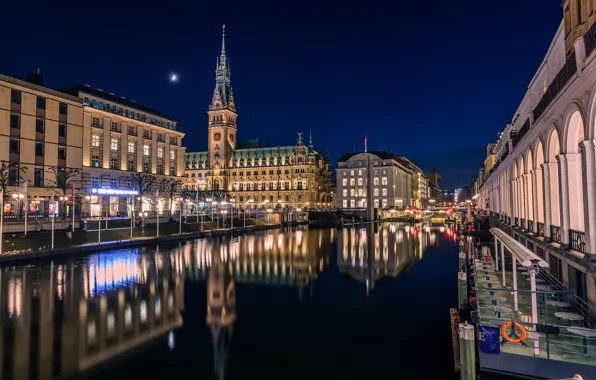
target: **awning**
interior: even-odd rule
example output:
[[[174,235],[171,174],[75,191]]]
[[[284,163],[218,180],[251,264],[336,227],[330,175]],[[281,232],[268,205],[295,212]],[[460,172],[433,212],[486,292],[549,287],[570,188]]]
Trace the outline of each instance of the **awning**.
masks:
[[[535,264],[543,268],[548,268],[549,264],[531,251],[526,247],[516,240],[511,237],[506,233],[502,230],[498,228],[491,228],[490,231],[511,253],[524,267],[530,267]]]

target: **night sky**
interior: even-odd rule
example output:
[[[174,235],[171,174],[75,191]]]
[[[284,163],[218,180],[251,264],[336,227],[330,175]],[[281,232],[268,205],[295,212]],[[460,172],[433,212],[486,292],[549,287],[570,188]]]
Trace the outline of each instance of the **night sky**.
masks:
[[[19,78],[40,67],[47,86],[56,88],[83,83],[144,103],[176,119],[186,135],[183,141],[190,151],[206,148],[208,107],[213,93],[216,59],[221,49],[221,24],[226,23],[226,42],[238,115],[239,140],[258,138],[263,145],[294,145],[297,132],[312,132],[315,146],[329,148],[334,165],[343,152],[363,151],[363,136],[368,135],[369,150],[387,149],[410,158],[424,170],[435,168],[443,177],[443,188],[468,185],[485,159],[486,144],[495,140],[513,115],[562,18],[561,0],[504,0],[489,2],[432,0],[399,2],[399,6],[384,8],[310,8],[305,5],[294,8],[269,7],[237,8],[230,2],[215,2],[208,8],[185,2],[147,0],[143,2],[39,2],[15,2],[26,6],[3,4],[0,73]],[[168,84],[168,74],[179,73],[180,83]]]

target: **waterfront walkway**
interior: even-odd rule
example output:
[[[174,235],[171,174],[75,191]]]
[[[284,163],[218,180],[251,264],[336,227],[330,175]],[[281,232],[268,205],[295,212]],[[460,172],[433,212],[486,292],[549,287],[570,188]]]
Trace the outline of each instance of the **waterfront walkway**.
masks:
[[[480,326],[496,327],[500,328],[505,322],[515,322],[523,326],[527,333],[526,340],[519,344],[508,342],[501,336],[500,355],[492,355],[480,352],[480,365],[486,369],[520,373],[530,376],[542,376],[552,378],[554,373],[548,371],[560,371],[556,375],[572,377],[576,372],[587,378],[596,377],[596,336],[594,312],[551,275],[542,260],[522,245],[497,229],[491,230],[499,242],[495,247],[487,247],[475,257],[471,270],[473,282],[476,288],[475,306]],[[520,336],[522,331],[515,328],[515,335]],[[511,328],[507,328],[506,333],[511,336]],[[532,276],[535,283],[532,290]],[[519,356],[528,357],[524,361]]]

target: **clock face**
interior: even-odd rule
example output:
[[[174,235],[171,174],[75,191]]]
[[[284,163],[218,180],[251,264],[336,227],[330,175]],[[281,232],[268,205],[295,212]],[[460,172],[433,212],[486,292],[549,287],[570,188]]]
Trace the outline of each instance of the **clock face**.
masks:
[[[233,142],[235,138],[234,134],[230,134],[229,137],[230,141],[232,141]]]
[[[214,136],[214,141],[220,141],[221,139],[221,133],[217,132],[219,133],[215,133]]]

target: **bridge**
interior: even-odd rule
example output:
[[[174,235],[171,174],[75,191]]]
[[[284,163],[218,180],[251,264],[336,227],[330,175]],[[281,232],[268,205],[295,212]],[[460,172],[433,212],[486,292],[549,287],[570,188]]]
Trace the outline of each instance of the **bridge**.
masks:
[[[477,206],[489,213],[493,221],[505,225],[504,230],[549,263],[552,274],[593,307],[596,303],[596,274],[593,269],[596,259],[596,156],[595,151],[596,123],[596,25],[592,19],[578,26],[575,21],[562,21],[548,50],[510,124],[505,128],[496,144],[489,144],[485,164],[477,183]],[[569,33],[580,30],[581,25],[585,33]],[[582,35],[575,39],[569,37]]]

